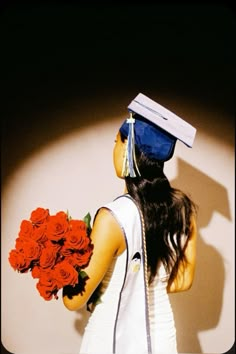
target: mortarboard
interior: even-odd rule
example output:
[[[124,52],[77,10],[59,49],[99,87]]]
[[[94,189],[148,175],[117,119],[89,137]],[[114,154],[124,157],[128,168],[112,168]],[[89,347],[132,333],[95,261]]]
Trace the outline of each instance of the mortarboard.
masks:
[[[137,145],[140,151],[141,151],[149,157],[161,161],[168,161],[173,155],[176,141],[179,140],[189,147],[192,147],[196,133],[196,129],[191,125],[175,114],[141,93],[139,93],[129,105],[128,110],[130,113],[130,117],[126,119],[120,128],[120,132],[128,139],[127,148],[126,162],[124,175],[127,176],[136,177],[134,166],[140,175],[135,157],[135,152],[134,145]]]

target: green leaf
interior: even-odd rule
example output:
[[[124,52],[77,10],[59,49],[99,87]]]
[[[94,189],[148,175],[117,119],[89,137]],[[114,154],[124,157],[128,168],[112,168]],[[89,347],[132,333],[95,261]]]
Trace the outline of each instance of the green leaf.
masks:
[[[70,221],[72,218],[69,213],[69,210],[67,208],[67,213],[66,211],[68,221]]]
[[[90,226],[91,221],[91,217],[90,213],[87,213],[85,217],[83,219],[84,223],[85,222],[88,229],[91,229],[91,224]]]
[[[86,272],[84,271],[80,271],[79,276],[83,279],[87,277],[88,276]]]

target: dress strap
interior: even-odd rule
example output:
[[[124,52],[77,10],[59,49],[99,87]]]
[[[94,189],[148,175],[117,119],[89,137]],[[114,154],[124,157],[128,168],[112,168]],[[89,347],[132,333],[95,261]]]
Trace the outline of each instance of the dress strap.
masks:
[[[140,217],[142,229],[142,245],[143,249],[144,267],[144,274],[145,290],[146,310],[146,318],[147,332],[147,336],[148,354],[152,354],[151,336],[150,325],[150,302],[149,295],[148,274],[147,253],[146,245],[146,241],[145,224],[143,214],[140,208],[137,204],[137,203],[129,194],[125,194],[124,197],[127,197],[133,201],[133,202],[136,206],[138,210]]]

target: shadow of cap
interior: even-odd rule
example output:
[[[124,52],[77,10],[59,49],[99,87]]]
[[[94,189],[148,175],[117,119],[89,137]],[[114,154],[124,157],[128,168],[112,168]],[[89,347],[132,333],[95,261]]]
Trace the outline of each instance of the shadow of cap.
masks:
[[[227,219],[231,221],[231,216],[227,188],[217,181],[198,169],[181,159],[179,157],[177,160],[177,177],[170,181],[173,187],[181,189],[191,197],[198,207],[198,215],[199,227],[203,227],[207,225],[210,221],[214,212],[216,212],[220,214]]]

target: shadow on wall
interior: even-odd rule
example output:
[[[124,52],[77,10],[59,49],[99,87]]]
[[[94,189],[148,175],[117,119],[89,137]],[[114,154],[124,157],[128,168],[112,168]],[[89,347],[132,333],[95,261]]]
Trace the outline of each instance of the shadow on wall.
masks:
[[[85,305],[82,309],[77,311],[77,317],[74,324],[76,330],[82,338],[84,333],[84,330],[87,324],[89,317],[91,313],[89,312],[88,311],[86,306]]]
[[[184,353],[188,352],[197,353],[202,353],[202,351],[198,336],[198,332],[207,330],[216,327],[220,317],[222,305],[225,276],[224,263],[222,256],[213,246],[206,243],[201,236],[201,229],[206,227],[210,222],[214,212],[218,212],[229,220],[231,219],[230,214],[228,197],[226,188],[202,172],[180,159],[178,159],[178,175],[175,179],[171,181],[172,186],[184,190],[186,185],[191,194],[192,198],[198,206],[198,217],[197,221],[198,227],[197,256],[197,263],[195,277],[192,288],[189,291],[177,294],[172,294],[170,297],[175,317],[177,330],[178,348],[179,352]]]

